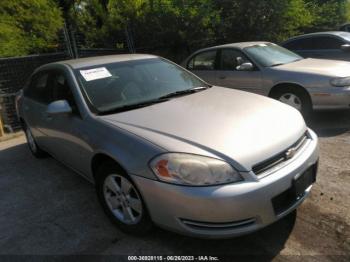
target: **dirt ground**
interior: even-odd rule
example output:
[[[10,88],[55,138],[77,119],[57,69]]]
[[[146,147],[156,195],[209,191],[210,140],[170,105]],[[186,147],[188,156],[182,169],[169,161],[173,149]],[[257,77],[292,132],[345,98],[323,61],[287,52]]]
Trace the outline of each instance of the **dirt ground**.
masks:
[[[293,261],[350,261],[350,110],[339,112],[320,112],[312,116],[308,123],[320,137],[320,164],[318,178],[310,196],[296,212],[259,232],[239,238],[223,240],[200,240],[178,235],[156,228],[152,234],[142,238],[125,235],[112,225],[102,211],[96,199],[93,186],[52,158],[41,160],[36,159],[30,154],[23,136],[0,143],[0,255],[81,255],[85,254],[104,255],[124,255],[114,257],[126,259],[126,255],[206,255],[217,256],[220,260],[237,261],[232,257],[253,258],[258,260]]]

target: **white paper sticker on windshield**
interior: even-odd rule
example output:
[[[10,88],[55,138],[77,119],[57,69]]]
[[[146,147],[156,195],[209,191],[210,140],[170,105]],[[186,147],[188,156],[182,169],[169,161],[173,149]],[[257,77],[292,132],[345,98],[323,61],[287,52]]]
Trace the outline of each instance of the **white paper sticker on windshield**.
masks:
[[[99,79],[111,77],[112,76],[108,70],[104,67],[99,67],[101,68],[97,68],[86,70],[80,70],[81,75],[83,76],[86,81],[90,81]]]

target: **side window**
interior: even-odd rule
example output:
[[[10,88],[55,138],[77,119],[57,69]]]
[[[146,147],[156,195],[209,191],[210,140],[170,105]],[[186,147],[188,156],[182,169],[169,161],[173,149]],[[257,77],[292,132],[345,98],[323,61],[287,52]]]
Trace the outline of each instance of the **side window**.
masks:
[[[66,100],[72,108],[73,112],[78,112],[77,106],[72,92],[68,82],[64,74],[60,72],[55,72],[52,79],[52,90],[53,94],[52,97],[52,101],[62,100]]]
[[[287,49],[296,50],[308,50],[329,49],[339,49],[343,43],[340,39],[334,37],[324,36],[316,36],[318,37],[313,37],[302,39],[295,40],[286,44],[285,46]]]
[[[342,44],[344,44],[340,39],[333,37],[323,36],[321,37],[317,37],[313,38],[313,49],[340,49]]]
[[[208,52],[203,52],[197,55],[190,60],[188,64],[188,69],[193,70],[213,70],[215,69],[216,55],[216,51],[206,51]]]
[[[46,104],[50,103],[51,97],[51,91],[48,85],[49,73],[50,72],[40,72],[33,76],[31,81],[28,87],[24,91],[24,96],[34,100],[41,103]]]
[[[247,62],[250,62],[248,58],[241,52],[237,50],[231,49],[223,49],[221,52],[220,66],[220,70],[236,70],[237,66]]]
[[[303,38],[301,39],[297,39],[290,42],[284,45],[285,48],[292,50],[304,50],[313,49],[313,42],[314,42],[312,38]]]

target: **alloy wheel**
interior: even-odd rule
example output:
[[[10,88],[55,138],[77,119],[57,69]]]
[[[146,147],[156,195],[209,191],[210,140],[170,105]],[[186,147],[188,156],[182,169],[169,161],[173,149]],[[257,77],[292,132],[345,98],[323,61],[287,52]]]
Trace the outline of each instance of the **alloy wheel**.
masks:
[[[117,219],[121,222],[128,225],[137,224],[141,220],[143,208],[142,207],[142,201],[140,196],[133,184],[123,176],[116,174],[108,175],[104,181],[103,190],[104,197],[107,204],[110,210]]]
[[[290,93],[284,93],[279,99],[280,102],[287,104],[293,107],[299,111],[303,110],[302,109],[302,104],[301,100],[297,95]]]

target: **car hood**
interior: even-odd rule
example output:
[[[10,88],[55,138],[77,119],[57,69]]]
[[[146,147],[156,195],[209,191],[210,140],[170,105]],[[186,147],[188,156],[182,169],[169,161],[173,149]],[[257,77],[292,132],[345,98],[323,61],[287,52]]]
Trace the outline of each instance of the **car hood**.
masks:
[[[316,74],[334,77],[343,77],[350,76],[350,62],[333,60],[319,59],[315,59],[309,58],[287,64],[274,67],[274,69],[278,70],[282,70],[296,72]]]
[[[300,113],[291,107],[269,98],[241,91],[218,87],[213,87],[207,90],[190,95],[179,97],[165,102],[134,110],[100,117],[104,120],[120,128],[125,129],[157,145],[166,151],[175,152],[181,152],[204,155],[223,159],[229,162],[241,171],[250,171],[252,166],[286,149],[297,141],[306,130],[305,123]]]

